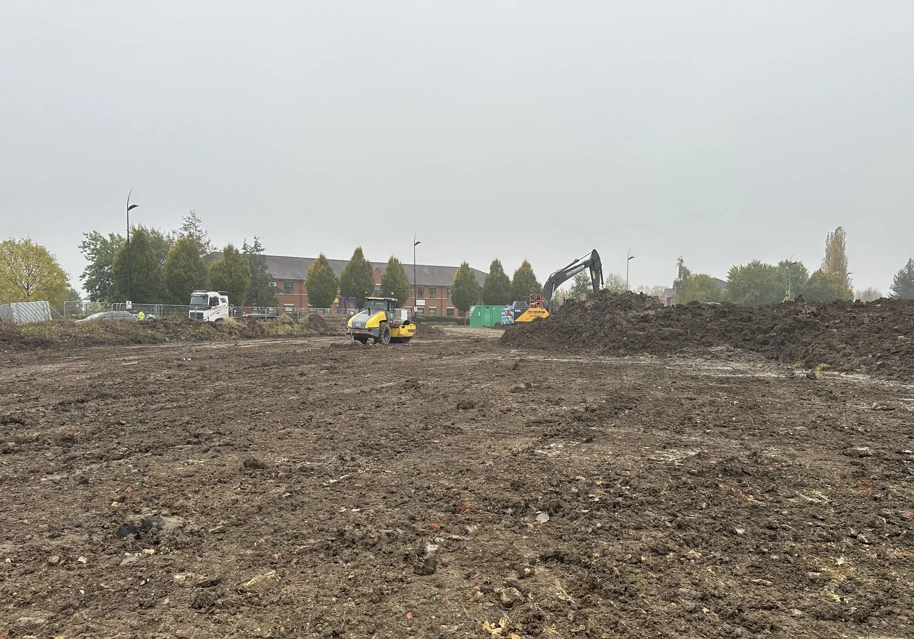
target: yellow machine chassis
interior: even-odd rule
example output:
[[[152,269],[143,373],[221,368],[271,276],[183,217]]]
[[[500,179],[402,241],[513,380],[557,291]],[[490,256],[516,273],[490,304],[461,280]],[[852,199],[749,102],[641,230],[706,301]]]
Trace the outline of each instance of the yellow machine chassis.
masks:
[[[514,323],[525,322],[530,322],[539,319],[544,319],[549,317],[549,313],[545,308],[537,307],[530,307],[523,312],[519,317],[514,318]]]
[[[409,341],[416,333],[416,325],[408,320],[402,321],[395,317],[389,317],[387,311],[377,310],[373,313],[368,309],[364,309],[352,317],[348,323],[347,333],[355,340],[365,343],[370,339],[379,342],[383,341],[382,325],[386,325],[390,332],[390,341],[404,343]],[[369,300],[385,299],[387,298],[365,298]],[[370,315],[365,319],[366,312]]]

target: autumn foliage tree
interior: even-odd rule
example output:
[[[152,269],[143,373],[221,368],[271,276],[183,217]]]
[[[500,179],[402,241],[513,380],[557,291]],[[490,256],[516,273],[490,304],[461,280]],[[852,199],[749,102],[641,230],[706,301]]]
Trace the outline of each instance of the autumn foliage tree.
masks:
[[[843,228],[839,226],[834,231],[829,233],[826,238],[825,253],[822,264],[822,271],[826,274],[830,275],[830,282],[838,278],[842,281],[843,287],[850,291],[849,297],[853,298],[848,269],[848,259],[846,249],[846,233]]]
[[[11,238],[0,243],[0,303],[32,301],[47,301],[54,307],[62,307],[69,289],[68,278],[54,256],[48,252],[46,248],[27,239],[17,240]]]

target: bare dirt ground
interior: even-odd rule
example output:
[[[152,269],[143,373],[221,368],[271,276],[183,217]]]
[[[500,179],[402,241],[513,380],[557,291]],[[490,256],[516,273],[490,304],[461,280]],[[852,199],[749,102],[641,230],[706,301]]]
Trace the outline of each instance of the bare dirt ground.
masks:
[[[556,348],[532,350],[495,341],[501,333],[450,330],[403,345],[358,347],[337,336],[116,346],[0,350],[0,637],[914,637],[914,388],[897,380],[825,372],[810,376],[757,355],[723,348],[693,355],[608,357]]]

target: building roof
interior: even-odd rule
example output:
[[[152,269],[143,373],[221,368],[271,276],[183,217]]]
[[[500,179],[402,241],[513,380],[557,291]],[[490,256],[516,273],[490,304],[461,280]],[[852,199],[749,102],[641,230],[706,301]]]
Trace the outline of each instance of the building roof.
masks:
[[[273,279],[280,281],[289,280],[304,281],[309,267],[317,258],[265,255],[267,268]],[[410,285],[450,287],[459,266],[444,266],[417,264],[415,270],[415,275],[417,282],[413,282],[413,264],[403,264]],[[349,260],[327,259],[338,278],[342,270]],[[478,283],[483,284],[486,273],[476,269],[472,269]],[[386,270],[386,262],[371,262],[372,266],[382,272]],[[214,254],[214,259],[219,259],[219,254]]]

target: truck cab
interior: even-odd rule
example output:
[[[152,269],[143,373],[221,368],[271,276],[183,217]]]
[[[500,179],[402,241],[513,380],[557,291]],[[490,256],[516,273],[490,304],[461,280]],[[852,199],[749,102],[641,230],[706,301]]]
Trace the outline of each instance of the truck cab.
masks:
[[[228,319],[230,311],[228,295],[226,291],[216,291],[196,290],[191,293],[189,316],[191,320],[217,322]]]

